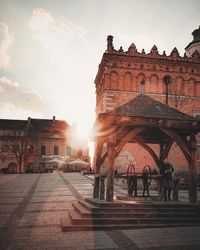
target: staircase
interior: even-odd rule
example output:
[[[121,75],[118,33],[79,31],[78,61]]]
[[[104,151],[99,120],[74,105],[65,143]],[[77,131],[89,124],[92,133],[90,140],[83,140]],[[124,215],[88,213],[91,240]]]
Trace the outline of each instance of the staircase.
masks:
[[[107,202],[96,199],[86,199],[84,200],[80,200],[76,203],[72,203],[74,209],[68,212],[68,217],[61,220],[62,231],[70,231],[93,230],[115,230],[137,228],[142,228],[186,226],[195,226],[200,225],[200,206],[197,204],[192,204],[176,202],[139,202],[126,203],[118,201],[119,202]]]

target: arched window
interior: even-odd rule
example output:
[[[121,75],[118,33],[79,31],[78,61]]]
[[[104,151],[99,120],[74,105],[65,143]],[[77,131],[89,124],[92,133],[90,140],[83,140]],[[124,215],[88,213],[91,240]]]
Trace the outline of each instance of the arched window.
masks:
[[[180,96],[185,95],[185,91],[184,80],[182,77],[177,77],[176,79],[176,83],[175,87],[174,92],[175,95]]]
[[[42,145],[41,148],[40,153],[41,151],[41,155],[45,155],[46,153],[46,146]]]
[[[154,93],[158,93],[159,90],[158,83],[159,80],[157,75],[153,74],[155,75],[151,75],[150,80],[150,92]]]
[[[5,153],[9,152],[9,145],[5,144],[6,145],[2,145],[2,152],[6,152]]]
[[[143,74],[138,74],[137,79],[136,91],[139,92],[141,92],[141,84],[140,84],[143,79],[145,82],[145,75]]]
[[[53,154],[56,155],[60,154],[59,153],[59,148],[56,144],[56,146],[54,146],[54,150]]]
[[[196,96],[197,94],[197,85],[195,83],[195,79],[194,78],[190,78],[189,80],[188,87],[188,95],[192,96]]]
[[[82,148],[79,148],[77,151],[77,156],[82,156]]]
[[[70,156],[71,156],[71,152],[72,154],[71,150],[72,151],[71,148],[72,147],[67,146],[67,155]]]
[[[130,72],[126,72],[124,75],[123,80],[123,90],[130,91],[132,90],[132,74]]]
[[[28,152],[29,154],[33,154],[34,152],[34,145],[29,145],[28,148]]]
[[[116,71],[112,71],[110,75],[110,89],[114,90],[112,89],[118,89],[118,73]]]

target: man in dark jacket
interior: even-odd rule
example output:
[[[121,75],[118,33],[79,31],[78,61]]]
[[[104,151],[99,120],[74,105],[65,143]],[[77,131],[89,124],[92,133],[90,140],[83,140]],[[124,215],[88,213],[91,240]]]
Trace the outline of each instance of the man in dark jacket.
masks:
[[[162,184],[164,189],[164,193],[165,201],[167,201],[167,197],[170,202],[171,200],[171,196],[170,198],[172,187],[173,189],[173,185],[172,174],[174,172],[174,168],[173,168],[172,164],[171,164],[165,160],[162,164],[160,170]]]

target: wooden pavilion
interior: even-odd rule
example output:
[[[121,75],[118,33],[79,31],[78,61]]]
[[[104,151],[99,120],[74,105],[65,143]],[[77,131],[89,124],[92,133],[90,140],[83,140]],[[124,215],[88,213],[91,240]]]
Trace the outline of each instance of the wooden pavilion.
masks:
[[[94,140],[96,141],[95,150],[94,165],[95,177],[93,198],[103,197],[101,193],[104,189],[104,184],[100,179],[101,166],[107,158],[107,174],[106,197],[106,201],[113,202],[114,186],[114,177],[115,159],[123,148],[126,143],[137,143],[143,147],[150,154],[157,166],[159,168],[162,161],[167,158],[173,143],[175,142],[179,147],[183,153],[188,163],[189,189],[189,202],[193,203],[197,202],[197,191],[195,158],[196,148],[196,135],[200,130],[200,121],[192,117],[157,101],[144,94],[140,94],[129,102],[107,113],[99,113],[96,119],[95,127]],[[159,145],[159,155],[151,148],[149,144],[155,144]]]

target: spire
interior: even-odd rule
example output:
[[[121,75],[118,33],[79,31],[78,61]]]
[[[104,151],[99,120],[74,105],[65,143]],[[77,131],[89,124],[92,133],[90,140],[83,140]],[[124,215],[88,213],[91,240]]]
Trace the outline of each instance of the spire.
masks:
[[[179,53],[176,47],[172,50],[172,51],[170,55],[171,55],[173,59],[176,59],[179,55]]]
[[[158,49],[156,45],[154,45],[151,50],[150,53],[153,54],[158,54]]]
[[[135,53],[137,50],[136,46],[133,42],[128,49],[129,52],[131,53]]]
[[[113,45],[113,36],[109,35],[107,38],[107,52],[112,52],[114,48]]]

